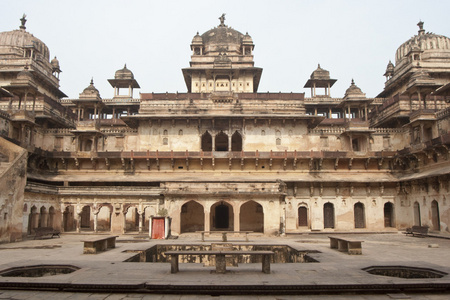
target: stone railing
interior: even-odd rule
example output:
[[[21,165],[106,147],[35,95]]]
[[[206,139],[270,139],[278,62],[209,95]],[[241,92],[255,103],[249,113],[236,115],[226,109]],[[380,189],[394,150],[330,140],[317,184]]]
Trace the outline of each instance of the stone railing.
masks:
[[[310,134],[340,134],[346,131],[344,127],[330,127],[328,128],[319,128],[309,129],[308,132]]]
[[[447,108],[442,110],[441,110],[437,112],[436,111],[436,115],[437,119],[442,119],[446,117],[449,117],[450,115],[450,107]]]

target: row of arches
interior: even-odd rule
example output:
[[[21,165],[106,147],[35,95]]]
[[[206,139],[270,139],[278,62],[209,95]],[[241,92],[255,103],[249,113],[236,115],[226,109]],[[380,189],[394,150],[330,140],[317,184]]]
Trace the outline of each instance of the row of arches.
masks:
[[[193,200],[192,200],[182,205],[180,215],[180,233],[192,232],[205,230],[205,211],[204,206]],[[210,226],[209,231],[232,231],[236,230],[235,217],[233,207],[225,201],[220,201],[211,206],[210,211],[206,213],[209,215],[209,222]],[[239,209],[239,230],[245,231],[264,232],[264,215],[263,206],[252,200],[243,204]]]
[[[207,130],[202,136],[201,141],[201,147],[202,151],[242,151],[242,136],[237,130],[230,136],[222,131],[213,137]]]
[[[431,216],[432,230],[440,231],[440,223],[439,206],[438,202],[434,199],[431,203]],[[416,201],[414,204],[414,225],[421,226],[422,226],[421,213],[421,208],[419,202]]]
[[[328,202],[323,205],[323,225],[325,229],[329,228],[331,229],[335,228],[335,209],[333,203]],[[355,203],[353,208],[354,222],[354,228],[366,228],[366,224],[365,207],[362,202]],[[394,206],[391,202],[387,202],[384,206],[384,227],[395,227],[394,216]],[[309,226],[308,219],[308,207],[301,205],[298,209],[298,227],[305,227]]]
[[[34,205],[30,208],[30,212],[28,216],[28,224],[27,233],[29,234],[33,233],[35,228],[46,227],[55,227],[56,219],[55,217],[56,213],[55,209],[52,205],[48,210],[44,205],[39,208]],[[24,211],[27,211],[27,206],[25,203],[24,207]]]

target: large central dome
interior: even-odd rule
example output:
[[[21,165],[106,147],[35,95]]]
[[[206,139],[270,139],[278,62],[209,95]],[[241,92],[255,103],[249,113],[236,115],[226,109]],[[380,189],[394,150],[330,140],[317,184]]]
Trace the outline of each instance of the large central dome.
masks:
[[[242,42],[244,35],[238,31],[231,28],[225,25],[221,25],[208,31],[201,35],[204,45],[213,44],[231,44],[229,43],[240,45]]]
[[[425,51],[429,52],[434,51],[440,51],[444,50],[450,51],[450,38],[445,36],[427,32],[423,28],[423,22],[419,22],[417,25],[419,26],[419,30],[417,35],[415,35],[407,41],[402,44],[396,51],[396,65],[406,58],[408,54],[412,51]]]
[[[9,31],[0,33],[0,44],[2,48],[10,48],[9,52],[17,54],[17,51],[24,51],[21,49],[30,48],[34,48],[39,53],[48,61],[50,56],[48,47],[39,39],[35,37],[30,33],[25,30],[26,29],[25,24],[26,21],[25,16],[21,19],[22,24],[18,30]],[[19,55],[23,55],[21,52]],[[15,48],[18,50],[13,50]]]

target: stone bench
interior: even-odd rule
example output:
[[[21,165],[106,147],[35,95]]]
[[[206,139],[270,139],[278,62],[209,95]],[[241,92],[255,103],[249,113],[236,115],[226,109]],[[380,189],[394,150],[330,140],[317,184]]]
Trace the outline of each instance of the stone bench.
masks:
[[[335,249],[342,252],[346,252],[351,255],[361,255],[362,253],[362,241],[349,239],[350,238],[339,237],[335,237],[329,236],[330,242],[330,248]]]
[[[112,248],[115,248],[116,238],[119,236],[104,236],[106,237],[95,238],[82,241],[84,243],[83,254],[97,254],[98,252],[105,251]]]
[[[248,235],[249,233],[253,233],[253,231],[198,231],[196,232],[201,233],[202,242],[205,242],[205,234],[221,234],[222,236],[222,242],[226,242],[228,241],[227,236],[227,234],[231,233],[234,234],[245,234],[245,241],[248,242],[249,242]]]
[[[412,226],[411,228],[407,228],[405,233],[408,235],[423,237],[427,236],[428,234],[429,227],[427,226]]]
[[[249,255],[253,256],[258,255],[262,256],[262,272],[268,274],[270,273],[270,265],[271,257],[275,253],[272,251],[239,251],[241,250],[231,251],[226,250],[224,251],[198,251],[192,250],[190,251],[186,250],[181,251],[166,251],[164,255],[170,256],[171,268],[171,273],[175,273],[179,272],[179,255],[190,255],[215,256],[216,264],[216,273],[222,274],[226,273],[226,262],[225,255],[236,255],[240,256],[245,255]]]
[[[55,236],[60,237],[60,231],[58,230],[56,230],[51,227],[40,227],[34,229],[35,233],[35,235],[34,239],[38,238],[36,237],[41,237],[49,235],[51,235],[51,239],[52,238]]]

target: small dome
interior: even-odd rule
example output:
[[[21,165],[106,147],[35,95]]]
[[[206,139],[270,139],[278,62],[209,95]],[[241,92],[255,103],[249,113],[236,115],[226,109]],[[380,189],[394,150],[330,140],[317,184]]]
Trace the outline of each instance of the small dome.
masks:
[[[194,37],[192,41],[192,44],[203,44],[203,40],[201,36],[200,36],[198,32],[197,33]]]
[[[384,76],[393,76],[394,72],[394,66],[392,62],[390,60],[389,62],[386,69]]]
[[[420,51],[439,50],[450,51],[450,38],[442,35],[438,35],[433,33],[427,32],[427,34],[423,28],[423,22],[418,22],[419,29],[418,34],[414,36],[404,43],[397,49],[396,54],[396,66],[402,60],[412,51]]]
[[[320,64],[318,64],[318,66],[316,70],[312,72],[310,78],[313,79],[326,80],[330,79],[330,75],[329,71],[326,70],[321,68]]]
[[[100,97],[100,93],[99,92],[95,87],[93,81],[93,79],[91,79],[90,85],[84,89],[82,93],[80,94],[80,98],[95,98]]]
[[[18,30],[9,31],[0,33],[0,44],[4,48],[10,47],[14,48],[18,47],[20,48],[29,47],[33,47],[38,52],[45,57],[46,60],[49,61],[49,50],[47,46],[39,39],[35,37],[30,33],[25,30],[26,29],[25,24],[26,21],[25,16],[21,19],[22,24]]]
[[[352,78],[351,85],[346,91],[345,94],[344,99],[359,98],[365,98],[365,95],[359,87],[355,85],[354,81]]]
[[[243,38],[242,42],[245,44],[252,44],[253,42],[253,41],[251,37],[248,33],[246,33]]]
[[[26,65],[23,70],[18,73],[17,75],[17,79],[33,79],[33,75],[29,70],[28,66]]]
[[[60,68],[59,61],[56,57],[55,55],[54,59],[51,60],[51,64],[53,68],[53,70],[59,70]]]
[[[125,64],[123,69],[117,70],[115,73],[115,79],[134,79],[134,76],[132,72],[128,69],[127,70],[126,64]]]

